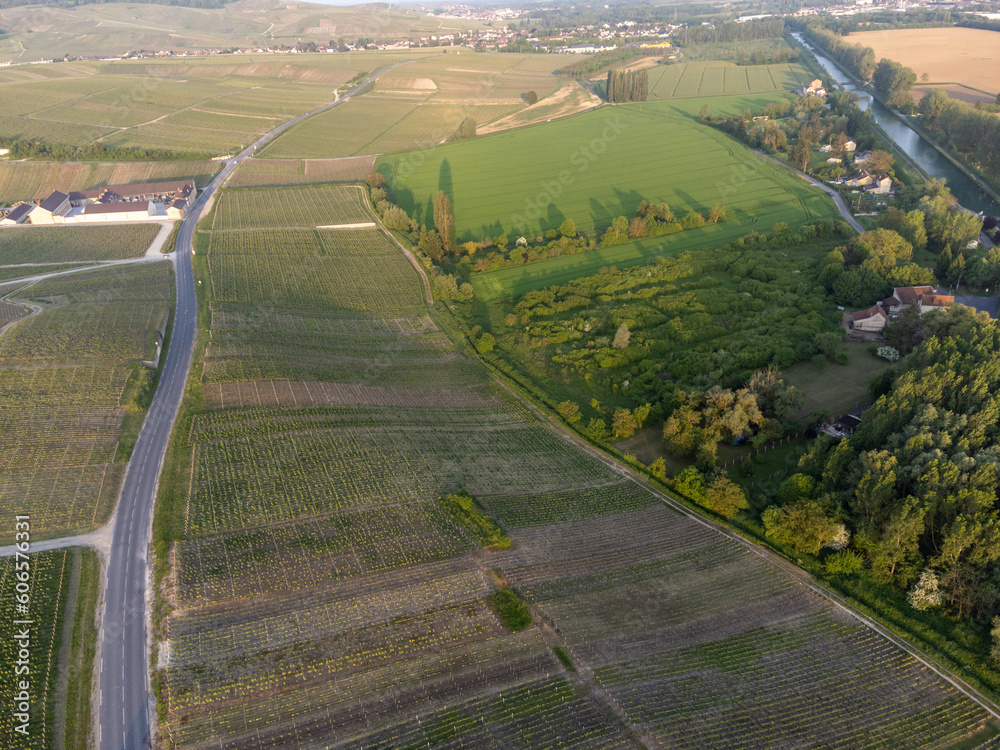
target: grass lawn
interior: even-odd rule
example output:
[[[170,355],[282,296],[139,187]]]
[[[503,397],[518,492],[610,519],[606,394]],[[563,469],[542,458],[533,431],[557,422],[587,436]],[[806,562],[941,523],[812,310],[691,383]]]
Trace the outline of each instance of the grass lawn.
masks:
[[[801,416],[819,410],[826,410],[832,416],[839,416],[868,400],[868,383],[877,374],[893,365],[866,351],[872,344],[865,342],[848,342],[844,345],[849,356],[848,365],[829,363],[822,370],[810,361],[800,363],[786,369],[783,373],[785,381],[799,389],[806,399]]]

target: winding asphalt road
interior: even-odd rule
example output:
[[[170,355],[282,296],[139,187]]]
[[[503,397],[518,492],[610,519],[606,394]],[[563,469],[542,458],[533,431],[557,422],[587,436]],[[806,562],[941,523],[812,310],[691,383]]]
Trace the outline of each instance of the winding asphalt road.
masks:
[[[380,69],[345,95],[326,105],[291,120],[266,134],[231,160],[203,191],[181,225],[176,244],[177,299],[174,326],[160,381],[128,465],[118,505],[107,571],[102,633],[99,653],[97,701],[97,745],[100,750],[138,750],[152,747],[151,722],[154,700],[150,688],[146,620],[148,555],[154,500],[168,442],[184,394],[196,336],[197,306],[191,259],[193,234],[198,220],[210,205],[215,192],[240,163],[283,131],[301,121],[344,102],[379,76],[403,62]]]

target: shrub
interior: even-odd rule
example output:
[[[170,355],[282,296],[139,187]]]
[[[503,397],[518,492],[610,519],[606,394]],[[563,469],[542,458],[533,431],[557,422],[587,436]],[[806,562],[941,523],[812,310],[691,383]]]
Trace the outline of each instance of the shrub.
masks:
[[[838,364],[845,365],[849,363],[849,357],[847,352],[841,351],[835,354],[835,360]]]
[[[876,354],[879,358],[894,362],[900,360],[900,352],[895,348],[891,346],[882,346],[877,349]]]
[[[532,620],[530,610],[527,604],[508,588],[502,588],[490,595],[490,600],[496,608],[497,612],[505,626],[513,631],[523,630],[532,624]]]
[[[481,354],[488,354],[492,352],[495,346],[495,338],[492,334],[487,332],[482,334],[475,344],[477,351]]]
[[[861,571],[865,565],[862,556],[855,552],[848,550],[843,550],[832,555],[826,560],[825,567],[828,573],[839,575],[852,575]]]
[[[924,611],[939,606],[943,603],[943,593],[939,587],[939,577],[937,573],[931,570],[924,570],[908,594],[907,599],[911,606],[918,610]]]

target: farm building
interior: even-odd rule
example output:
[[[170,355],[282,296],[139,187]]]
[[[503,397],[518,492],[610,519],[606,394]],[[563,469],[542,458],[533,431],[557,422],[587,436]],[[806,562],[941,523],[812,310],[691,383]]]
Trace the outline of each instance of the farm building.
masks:
[[[881,331],[885,326],[888,320],[888,313],[880,305],[876,304],[866,310],[850,313],[850,328],[862,331]]]
[[[178,180],[165,182],[113,185],[82,191],[74,191],[69,194],[72,205],[81,206],[91,203],[108,203],[124,201],[148,201],[154,203],[167,203],[177,200],[192,201],[197,192],[194,180]]]
[[[94,203],[86,205],[79,218],[86,222],[103,221],[141,220],[150,218],[156,215],[153,205],[147,201],[132,201],[128,202]]]
[[[24,222],[35,207],[32,203],[23,203],[11,209],[3,218],[0,218],[0,226],[12,226]]]
[[[193,179],[139,184],[112,185],[83,191],[74,191],[67,194],[57,191],[44,200],[31,212],[30,221],[34,224],[72,223],[110,221],[131,221],[157,219],[182,220],[197,194],[197,189]]]
[[[68,194],[57,191],[53,191],[51,194],[41,201],[35,209],[30,214],[30,224],[50,224],[55,223],[68,214],[71,208],[70,200]]]

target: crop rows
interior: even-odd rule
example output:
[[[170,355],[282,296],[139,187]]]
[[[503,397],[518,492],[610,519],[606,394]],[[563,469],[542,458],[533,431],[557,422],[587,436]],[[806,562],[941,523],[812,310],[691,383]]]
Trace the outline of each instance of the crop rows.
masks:
[[[9,750],[26,750],[52,746],[58,652],[70,565],[70,551],[59,550],[32,554],[29,561],[30,610],[25,614],[16,614],[13,608],[16,578],[14,557],[0,558],[0,584],[5,604],[0,622],[0,661],[4,666],[0,679],[0,700],[7,707],[0,722],[0,729],[5,735],[5,747]],[[19,645],[13,636],[22,627],[13,623],[18,619],[31,621],[28,663],[30,670],[32,705],[29,736],[25,737],[14,730],[16,723],[11,707],[16,705],[17,681],[24,678],[15,674]]]
[[[469,544],[433,503],[424,501],[364,510],[298,521],[284,525],[263,527],[251,532],[204,538],[194,537],[180,544],[178,554],[178,594],[182,601],[193,603],[216,602],[321,585],[332,581],[451,557],[468,549]]]
[[[364,210],[362,195],[359,189],[348,189],[324,186],[282,190],[227,190],[222,193],[216,213],[213,229],[217,230],[249,229],[310,228],[320,225],[346,224],[370,221],[372,217]]]
[[[138,267],[125,266],[49,279],[28,288],[27,294],[37,298],[83,300],[80,304],[54,305],[8,329],[0,340],[0,513],[30,512],[37,533],[70,532],[90,529],[108,515],[120,485],[124,467],[118,454],[121,422],[135,379],[134,364],[149,355],[150,334],[161,327],[172,291],[169,263]]]
[[[0,367],[21,363],[37,366],[44,363],[62,363],[85,364],[92,363],[121,364],[149,357],[149,332],[158,330],[168,311],[168,304],[164,301],[127,301],[60,306],[7,331],[0,346]]]
[[[0,327],[1,327],[28,314],[29,310],[23,306],[0,301]]]
[[[314,743],[349,740],[380,727],[398,724],[400,716],[427,714],[444,704],[510,688],[525,682],[545,678],[558,668],[535,630],[472,643],[430,654],[425,654],[403,666],[390,663],[335,680],[318,682],[269,696],[267,701],[249,699],[211,707],[203,712],[174,713],[173,736],[179,743],[196,747],[252,748],[310,746]]]
[[[5,264],[114,260],[139,257],[144,254],[160,230],[157,224],[116,225],[111,226],[69,227],[26,227],[0,232],[0,260]],[[40,273],[56,269],[41,269],[33,272]]]
[[[758,629],[698,647],[668,651],[617,667],[598,669],[598,676],[633,719],[651,727],[661,740],[682,747],[726,746],[754,747],[764,743],[788,743],[803,735],[831,747],[881,746],[888,742],[912,748],[958,742],[984,728],[986,713],[960,698],[954,688],[943,688],[939,680],[923,666],[859,624],[837,625],[821,613],[795,623],[794,628]]]
[[[239,169],[231,177],[228,184],[232,187],[270,187],[338,182],[362,182],[374,166],[375,155],[333,159],[297,159],[287,160],[251,159],[243,162]]]
[[[205,384],[203,392],[207,406],[220,408],[247,407],[286,406],[300,407],[327,404],[337,404],[357,406],[396,406],[406,408],[426,408],[479,406],[488,403],[477,389],[414,388],[302,381],[256,381]]]
[[[463,488],[482,494],[504,490],[554,489],[565,486],[571,476],[577,485],[606,483],[614,474],[599,462],[571,449],[565,442],[540,426],[485,428],[450,426],[438,429],[396,427],[320,429],[284,433],[280,443],[269,436],[251,436],[198,444],[194,453],[191,497],[187,514],[187,533],[202,533],[249,527],[269,522],[392,500],[440,496]]]
[[[173,296],[172,269],[169,260],[137,265],[121,265],[44,279],[28,287],[22,295],[27,298],[51,300],[63,296],[78,302],[109,302],[119,300],[171,300]]]
[[[216,302],[261,303],[306,309],[318,305],[398,317],[403,313],[415,312],[421,302],[420,290],[414,283],[414,271],[382,233],[372,229],[336,231],[321,233],[322,243],[305,233],[295,232],[286,240],[279,234],[264,235],[253,233],[244,240],[242,234],[218,233],[213,235],[209,259],[213,297]],[[284,255],[292,252],[302,256],[291,259]]]
[[[638,510],[654,502],[653,496],[630,481],[622,481],[607,486],[547,493],[535,493],[523,495],[500,495],[485,497],[481,499],[490,512],[499,518],[509,527],[525,527],[561,523],[603,514]]]

